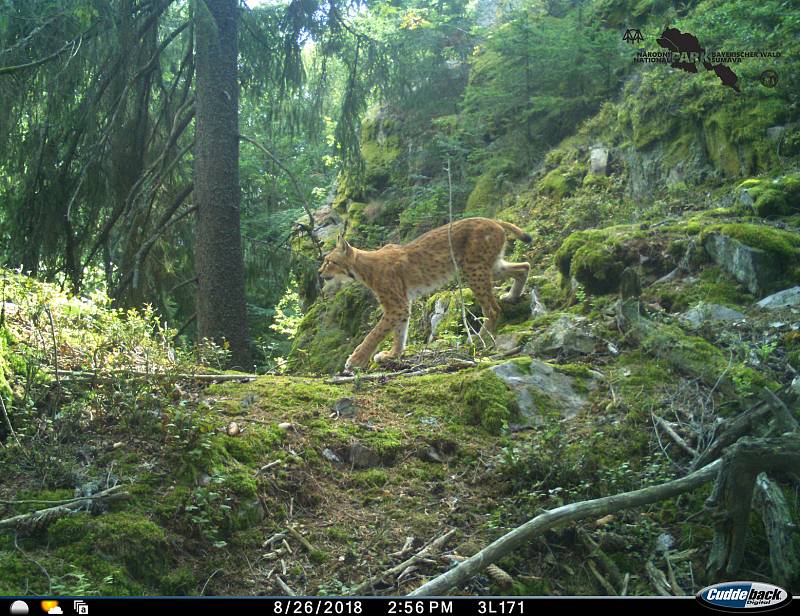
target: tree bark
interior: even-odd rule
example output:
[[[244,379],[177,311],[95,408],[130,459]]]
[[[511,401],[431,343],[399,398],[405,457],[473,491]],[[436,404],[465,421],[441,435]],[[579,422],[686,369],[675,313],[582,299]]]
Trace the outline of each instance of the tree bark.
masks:
[[[726,450],[714,490],[705,505],[712,510],[715,523],[714,537],[707,567],[709,575],[712,579],[719,581],[736,579],[745,555],[745,544],[752,501],[757,475],[762,472],[792,472],[800,467],[800,433],[789,433],[778,437],[766,438],[744,437]]]
[[[196,138],[194,179],[196,204],[198,208],[195,253],[195,260],[198,277],[197,313],[198,337],[229,345],[232,367],[249,368],[244,287],[244,274],[240,222],[240,213],[237,51],[238,4],[236,0],[206,0],[197,4],[196,49]]]

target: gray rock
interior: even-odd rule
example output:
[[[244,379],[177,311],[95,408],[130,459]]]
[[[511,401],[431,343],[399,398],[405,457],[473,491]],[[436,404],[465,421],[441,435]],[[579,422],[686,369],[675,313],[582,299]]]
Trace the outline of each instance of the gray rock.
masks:
[[[791,389],[795,394],[795,395],[800,396],[800,376],[796,376],[791,383],[790,387]]]
[[[354,398],[348,397],[339,399],[333,406],[332,409],[339,417],[351,418],[357,414],[358,408]]]
[[[354,468],[362,469],[375,467],[381,465],[381,456],[376,452],[366,447],[358,442],[354,442],[347,451],[347,459]]]
[[[341,464],[342,460],[329,448],[324,448],[322,452],[322,456],[329,461],[335,464]]]
[[[763,250],[749,246],[733,238],[717,233],[711,233],[706,238],[703,245],[706,251],[718,265],[746,287],[753,295],[762,295],[770,289],[781,276],[780,264],[775,256]]]
[[[544,414],[555,409],[566,419],[574,417],[586,406],[588,395],[597,385],[597,381],[603,376],[591,370],[588,377],[574,377],[559,371],[557,367],[541,361],[533,360],[527,369],[512,361],[492,367],[491,370],[515,392],[522,417],[528,425],[542,425]]]
[[[800,305],[800,286],[796,286],[791,288],[780,291],[764,298],[756,303],[760,308],[770,310],[796,306]]]
[[[535,355],[545,355],[552,356],[560,353],[569,354],[588,354],[594,351],[597,341],[596,337],[592,334],[586,318],[572,315],[564,315],[552,324],[541,334],[533,339],[526,347],[525,351]]]
[[[522,341],[530,332],[510,332],[508,333],[502,333],[495,336],[494,341],[495,351],[499,353],[507,353],[518,347],[522,344]]]
[[[684,313],[679,318],[695,327],[699,327],[703,322],[710,321],[720,321],[724,322],[737,321],[745,318],[744,314],[740,312],[719,304],[707,303],[700,303]]]
[[[608,148],[601,146],[597,146],[590,149],[590,173],[594,175],[599,175],[604,176],[607,174],[607,170],[609,154]]]

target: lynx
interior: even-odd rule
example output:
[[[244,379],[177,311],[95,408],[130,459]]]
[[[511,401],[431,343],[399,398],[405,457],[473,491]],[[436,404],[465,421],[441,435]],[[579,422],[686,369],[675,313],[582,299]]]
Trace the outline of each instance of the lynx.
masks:
[[[340,236],[336,247],[325,257],[319,272],[324,280],[356,279],[366,285],[376,296],[382,308],[382,318],[346,361],[345,369],[365,368],[378,345],[391,333],[395,334],[391,350],[374,355],[374,361],[378,364],[401,357],[406,344],[411,302],[418,297],[436,290],[449,282],[455,275],[455,262],[482,309],[484,322],[481,333],[494,331],[501,309],[493,291],[493,279],[513,278],[513,286],[502,300],[517,300],[522,293],[530,268],[529,263],[509,263],[503,259],[507,231],[528,244],[531,236],[513,224],[484,218],[468,218],[429,231],[407,245],[388,244],[377,250],[371,251],[356,249]]]

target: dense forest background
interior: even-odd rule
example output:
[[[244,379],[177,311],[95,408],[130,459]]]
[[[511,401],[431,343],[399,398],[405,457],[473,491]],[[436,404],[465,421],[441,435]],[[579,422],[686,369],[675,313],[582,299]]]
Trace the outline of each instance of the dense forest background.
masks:
[[[699,468],[721,456],[720,436],[737,417],[758,417],[735,434],[769,438],[796,432],[800,361],[800,8],[791,0],[494,0],[454,1],[8,0],[0,4],[0,258],[3,266],[0,350],[0,443],[2,518],[124,484],[127,497],[56,520],[37,518],[0,537],[0,594],[284,593],[286,584],[302,593],[407,592],[543,509],[659,483]],[[725,532],[701,512],[706,491],[544,535],[501,563],[506,571],[474,577],[460,592],[535,594],[683,594],[734,572],[798,589],[797,474],[776,462],[755,500],[764,511],[750,519],[745,565],[722,556]],[[509,244],[508,255],[533,265],[524,301],[503,305],[504,321],[490,349],[472,339],[481,314],[468,289],[445,288],[413,307],[408,361],[393,368],[421,377],[331,380],[378,317],[378,304],[363,285],[323,289],[316,270],[341,233],[359,249],[406,242],[433,228],[472,215],[517,223],[533,236],[533,245]],[[642,52],[664,52],[666,28],[693,35],[708,52],[749,52],[737,61],[719,61],[735,78],[707,63],[640,62]],[[363,580],[449,528],[459,528],[458,547],[437,566],[417,564],[393,580]],[[270,540],[289,527],[312,541],[292,554]],[[268,375],[257,381],[207,385],[228,369]]]

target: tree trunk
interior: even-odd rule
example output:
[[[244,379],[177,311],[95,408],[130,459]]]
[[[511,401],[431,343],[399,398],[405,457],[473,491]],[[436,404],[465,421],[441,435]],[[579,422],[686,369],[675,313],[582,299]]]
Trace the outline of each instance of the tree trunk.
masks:
[[[238,125],[237,34],[238,1],[234,0],[206,0],[197,4],[196,51],[196,133],[194,182],[195,202],[198,208],[195,253],[195,260],[198,277],[197,316],[198,339],[207,338],[230,346],[232,367],[249,368],[244,288],[243,259],[240,224],[240,194],[238,164],[239,148]]]

